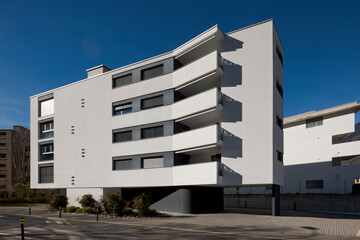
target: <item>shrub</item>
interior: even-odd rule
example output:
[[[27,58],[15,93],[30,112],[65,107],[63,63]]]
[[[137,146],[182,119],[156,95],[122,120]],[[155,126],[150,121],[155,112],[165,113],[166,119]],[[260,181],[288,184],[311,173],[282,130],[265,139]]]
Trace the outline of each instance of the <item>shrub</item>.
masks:
[[[133,209],[128,207],[125,207],[122,212],[122,215],[134,215]]]
[[[145,216],[147,215],[149,211],[150,201],[150,194],[141,193],[141,194],[134,198],[133,201],[133,207],[138,210],[139,216]]]
[[[86,207],[82,208],[82,213],[85,214],[89,214],[93,213],[93,209],[90,207]]]
[[[13,193],[15,197],[17,197],[21,198],[25,197],[26,188],[24,184],[20,183],[16,183],[13,188]]]
[[[77,209],[76,209],[75,213],[80,214],[82,214],[82,210],[83,209],[79,208]]]
[[[83,195],[82,197],[79,201],[79,202],[83,208],[86,207],[94,208],[96,200],[95,202],[95,200],[91,194],[85,194],[87,195]]]
[[[66,196],[62,195],[55,195],[53,199],[51,200],[50,204],[50,208],[54,210],[58,210],[61,206],[61,208],[65,208],[67,206],[68,202],[68,200]]]
[[[74,206],[70,206],[66,208],[66,212],[70,213],[74,213],[80,208],[75,206]]]
[[[126,202],[120,198],[120,196],[118,192],[113,193],[109,194],[107,198],[101,200],[101,203],[105,212],[110,215],[116,215],[118,216],[122,214],[123,210],[126,205]]]

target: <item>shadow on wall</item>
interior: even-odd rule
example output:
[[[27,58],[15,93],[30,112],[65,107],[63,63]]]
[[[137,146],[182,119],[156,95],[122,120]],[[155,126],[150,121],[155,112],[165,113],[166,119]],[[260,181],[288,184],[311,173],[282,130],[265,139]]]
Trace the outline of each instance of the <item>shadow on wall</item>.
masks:
[[[233,158],[242,157],[242,139],[228,131],[224,129],[222,129],[222,137],[224,144],[223,142],[222,151],[222,156],[224,157]]]
[[[223,179],[223,184],[242,184],[242,175],[236,172],[226,165],[225,164],[221,164],[221,168]]]
[[[224,43],[222,48],[222,52],[226,52],[237,51],[235,50],[239,49],[243,48],[243,42],[230,36],[226,35],[224,37]]]
[[[282,189],[282,193],[325,193],[344,194],[348,194],[352,192],[352,187],[354,183],[354,179],[360,177],[359,170],[360,172],[360,165],[336,166],[332,166],[331,160],[326,162],[300,164],[284,166],[284,185]],[[308,186],[307,188],[307,181],[310,181]]]
[[[242,104],[241,102],[234,99],[225,94],[223,94],[222,100],[222,104],[225,110],[226,109],[233,109],[230,111],[223,111],[222,118],[222,122],[234,122],[242,121]]]
[[[242,85],[242,66],[238,64],[232,62],[224,58],[223,61],[223,79],[221,83],[221,86],[224,87],[234,87],[240,85]]]

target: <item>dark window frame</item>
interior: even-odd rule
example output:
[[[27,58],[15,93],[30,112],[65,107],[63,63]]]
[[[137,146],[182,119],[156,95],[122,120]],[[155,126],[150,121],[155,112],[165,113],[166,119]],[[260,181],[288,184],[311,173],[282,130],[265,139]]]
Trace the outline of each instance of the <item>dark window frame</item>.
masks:
[[[40,122],[39,125],[39,139],[53,138],[54,136],[54,120],[50,120],[48,121]],[[48,123],[51,123],[52,128],[50,129],[43,130],[42,126]],[[53,133],[51,134],[46,134],[48,133]],[[45,133],[45,137],[44,135]]]
[[[164,135],[164,127],[163,125],[159,125],[157,126],[142,128],[141,131],[141,139],[146,139],[159,137],[163,137]],[[154,132],[153,136],[148,137],[143,135],[147,135],[143,132],[147,130],[153,130]],[[160,128],[161,130],[161,135],[158,135],[158,132]]]
[[[311,128],[321,126],[323,125],[323,119],[324,121],[323,117],[316,117],[318,118],[314,118],[306,120],[306,128]]]
[[[276,47],[276,52],[278,57],[280,61],[282,66],[283,66],[283,54],[280,50],[279,47]]]
[[[133,140],[132,131],[133,130],[128,130],[124,131],[119,131],[113,132],[113,143],[117,143],[124,142],[132,141]],[[125,133],[130,133],[131,139],[121,140],[116,141],[116,136],[114,135],[119,134],[127,134]]]
[[[322,180],[306,180],[306,189],[323,189],[324,187],[324,180],[320,179]]]
[[[149,169],[160,168],[164,168],[165,166],[165,157],[162,155],[157,156],[143,157],[141,159],[141,169]],[[145,168],[144,165],[144,160],[153,159],[158,159],[161,158],[163,159],[163,166],[161,167],[157,167]]]
[[[277,115],[276,118],[276,122],[278,127],[282,130],[283,130],[283,119],[281,118]]]
[[[155,66],[154,66],[144,69],[143,68],[140,72],[140,77],[141,81],[147,80],[150,79],[164,75],[164,64],[162,63],[163,64],[159,64]],[[150,77],[145,77],[144,74],[146,71],[150,71],[161,67],[162,69],[162,73],[160,74],[156,74]]]
[[[0,155],[0,159],[6,159],[6,153],[1,153]]]
[[[281,84],[280,85],[279,81],[276,81],[276,86],[277,90],[283,100],[283,88]]]
[[[132,73],[128,73],[130,74],[127,74],[119,76],[114,77],[113,75],[112,82],[112,87],[113,89],[116,88],[132,84],[133,81],[132,76],[133,78]],[[130,82],[128,82],[121,84],[116,84],[117,80],[122,79],[128,78],[126,77],[130,77]]]
[[[38,168],[38,182],[39,184],[46,183],[54,183],[54,165],[39,165]],[[46,181],[44,181],[42,180],[41,169],[45,169],[43,168],[52,168],[52,176],[48,175],[50,176],[44,176],[50,179],[48,180],[47,178]]]
[[[113,103],[112,115],[115,116],[117,116],[127,114],[132,112],[132,102],[126,102],[128,103],[123,103],[119,104]],[[127,106],[125,105],[130,105],[131,107],[120,109],[121,110],[116,110],[116,108],[124,106]],[[130,112],[129,110],[130,108]],[[120,114],[117,114],[118,113]]]
[[[113,165],[112,170],[115,171],[129,170],[133,169],[132,166],[132,158],[128,158],[126,159],[113,159]],[[124,161],[129,162],[130,162],[130,166],[129,168],[125,168],[117,169],[116,166],[116,162],[126,162]]]
[[[277,160],[281,162],[283,162],[283,153],[281,151],[277,150]]]
[[[50,161],[54,160],[54,143],[52,142],[48,143],[47,143],[39,145],[39,149],[40,153],[39,161]],[[51,149],[52,147],[51,151],[43,151],[43,147],[45,147],[46,146],[52,146]],[[44,156],[49,156],[49,159],[46,159],[47,157],[44,158]]]
[[[146,98],[140,100],[140,106],[141,110],[144,110],[158,107],[163,106],[164,106],[164,95],[162,94],[159,95]],[[146,105],[144,108],[144,101],[151,100],[159,98],[161,97],[161,102],[163,103],[158,103],[155,105],[150,106],[146,107]]]

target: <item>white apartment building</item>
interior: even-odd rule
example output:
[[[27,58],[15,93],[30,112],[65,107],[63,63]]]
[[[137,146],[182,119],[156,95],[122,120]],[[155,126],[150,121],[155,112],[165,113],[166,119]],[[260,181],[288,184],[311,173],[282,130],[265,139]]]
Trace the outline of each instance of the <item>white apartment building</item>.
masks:
[[[98,199],[113,191],[120,191],[123,198],[128,199],[142,192],[151,192],[153,208],[160,210],[185,213],[217,210],[223,208],[223,188],[233,186],[271,186],[273,190],[273,214],[279,214],[279,186],[283,184],[283,134],[282,130],[283,104],[282,94],[283,78],[283,50],[273,20],[269,20],[225,34],[217,25],[209,29],[172,51],[138,62],[112,70],[102,65],[87,70],[88,78],[31,97],[31,189],[65,189],[71,205],[78,205],[77,198],[89,193]]]
[[[359,123],[355,133],[355,114],[360,110],[360,104],[355,102],[319,111],[313,111],[289,117],[284,119],[284,185],[282,189],[282,193],[324,193],[347,194],[352,193],[352,184],[359,183],[360,173],[360,127]]]

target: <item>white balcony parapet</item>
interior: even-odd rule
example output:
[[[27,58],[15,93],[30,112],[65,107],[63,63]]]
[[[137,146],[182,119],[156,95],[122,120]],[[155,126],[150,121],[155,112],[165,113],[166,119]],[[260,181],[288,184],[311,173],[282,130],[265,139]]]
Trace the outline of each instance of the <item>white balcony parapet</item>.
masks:
[[[219,103],[219,99],[221,95],[217,88],[214,88],[198,94],[187,98],[173,104],[132,113],[112,117],[112,128],[115,129],[123,128],[153,123],[154,122],[160,122],[169,120],[173,120],[186,117],[212,109],[215,109]]]
[[[171,167],[147,169],[138,169],[122,171],[114,171],[109,174],[105,180],[105,187],[109,186],[113,186],[113,182],[117,182],[119,187],[140,187],[163,186],[177,186],[200,185],[216,185],[219,181],[219,175],[218,162],[209,162],[205,163],[191,164]]]
[[[192,82],[205,76],[217,72],[215,71],[221,72],[218,61],[219,61],[219,56],[217,51],[213,51],[207,55],[171,73],[150,79],[131,84],[121,87],[112,90],[112,102],[120,101],[156,92],[161,91],[167,90],[173,88],[177,88],[181,86]]]
[[[333,151],[332,157],[340,157],[356,155],[360,155],[360,141],[354,141],[350,142],[340,143],[332,145],[332,153]]]
[[[117,143],[112,144],[112,156],[122,156],[143,154],[152,153],[172,151],[177,151],[205,146],[214,145],[218,144],[219,139],[218,130],[219,126],[217,124],[208,126],[169,136],[125,142]]]

